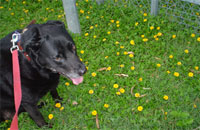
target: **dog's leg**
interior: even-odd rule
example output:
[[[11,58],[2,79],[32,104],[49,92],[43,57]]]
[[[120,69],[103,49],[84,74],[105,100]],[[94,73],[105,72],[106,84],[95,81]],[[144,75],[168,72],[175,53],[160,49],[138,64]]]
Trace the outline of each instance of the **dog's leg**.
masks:
[[[58,103],[62,102],[63,98],[62,98],[59,96],[57,91],[56,88],[52,90],[51,89],[50,93],[52,96],[55,102]]]
[[[46,123],[42,115],[38,109],[37,105],[35,105],[27,103],[22,103],[22,104],[24,108],[28,113],[29,115],[35,122],[39,127],[45,126],[46,125],[47,127],[48,123]]]

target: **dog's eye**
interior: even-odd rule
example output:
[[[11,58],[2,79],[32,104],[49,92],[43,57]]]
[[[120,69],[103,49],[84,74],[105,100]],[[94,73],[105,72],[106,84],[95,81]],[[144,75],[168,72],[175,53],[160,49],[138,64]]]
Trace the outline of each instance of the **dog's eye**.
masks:
[[[54,60],[58,62],[61,61],[62,57],[61,59],[61,56],[58,55],[58,56],[53,57]]]
[[[72,49],[75,51],[76,48],[75,45],[72,45]]]

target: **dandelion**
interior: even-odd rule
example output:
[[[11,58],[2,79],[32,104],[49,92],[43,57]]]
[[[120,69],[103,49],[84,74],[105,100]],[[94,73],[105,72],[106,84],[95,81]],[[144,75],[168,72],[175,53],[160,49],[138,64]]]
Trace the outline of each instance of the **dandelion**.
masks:
[[[105,60],[106,59],[110,56],[105,56]]]
[[[114,84],[113,86],[114,88],[118,88],[120,86],[118,84]]]
[[[106,42],[106,38],[105,37],[102,41],[104,42],[105,40]]]
[[[95,87],[98,85],[96,83],[92,85]]]
[[[63,15],[58,15],[58,18],[61,18],[62,16]]]
[[[104,107],[107,108],[109,107],[109,104],[104,104]]]
[[[116,24],[119,24],[119,21],[116,21]]]
[[[80,12],[81,13],[83,14],[84,12],[85,11],[81,9]]]
[[[135,70],[135,67],[133,66],[131,66],[131,70]]]
[[[118,57],[120,54],[120,52],[115,53],[117,54]]]
[[[123,47],[125,46],[120,46],[121,49],[125,48]]]
[[[90,29],[93,29],[95,27],[91,26],[90,25]]]
[[[173,57],[173,55],[170,55],[169,58],[172,59]]]
[[[149,40],[146,38],[144,38],[143,41],[146,42]]]
[[[53,119],[53,114],[49,114],[48,117],[50,120]]]
[[[167,73],[170,74],[171,73],[168,69]]]
[[[97,115],[97,111],[95,110],[93,110],[92,113],[93,116],[96,116]]]
[[[80,57],[80,61],[83,61],[82,57],[81,59]]]
[[[123,68],[124,66],[124,64],[121,64],[120,67]]]
[[[161,67],[161,64],[158,64],[155,66],[160,67]]]
[[[107,33],[108,35],[112,33],[110,32],[109,30]]]
[[[95,92],[93,90],[89,90],[89,94],[93,94]]]
[[[135,93],[135,97],[140,97],[140,93]]]
[[[164,115],[167,115],[168,113],[169,112],[164,112]]]
[[[127,55],[129,53],[126,51],[124,51],[124,55]]]
[[[131,40],[130,43],[131,45],[135,45],[135,44],[134,40]]]
[[[189,50],[185,49],[187,50],[184,50],[185,53],[189,53]]]
[[[65,108],[63,107],[61,107],[60,110],[61,111]]]
[[[172,35],[173,40],[175,37],[176,39],[176,35]]]
[[[191,72],[189,72],[188,75],[189,77],[193,77],[195,75]]]
[[[114,23],[114,20],[110,20],[111,23]]]
[[[84,54],[84,50],[81,50],[80,53],[83,54]]]
[[[197,108],[197,105],[195,104],[192,106],[195,108]]]
[[[125,90],[124,88],[120,88],[119,92],[120,91],[122,94],[123,92],[124,94]]]
[[[26,4],[26,1],[21,2],[24,4]]]
[[[142,20],[145,22],[147,22],[147,19]]]
[[[138,26],[139,23],[137,22],[136,21],[135,26]]]
[[[150,30],[153,30],[154,28],[154,26],[152,26],[151,25]]]
[[[119,44],[118,40],[117,42],[116,40],[115,44]]]
[[[0,9],[3,9],[5,7],[1,6],[0,5]]]
[[[195,37],[195,36],[194,32],[192,35],[191,33],[191,37]]]
[[[177,65],[181,65],[182,63],[181,62],[177,62]]]
[[[95,27],[98,27],[98,24],[95,24]]]
[[[111,67],[109,67],[105,70],[108,71],[112,70],[111,69]]]
[[[56,102],[55,107],[60,108],[61,107],[61,103],[57,103]]]
[[[91,74],[94,78],[96,75],[96,73],[94,72]]]
[[[88,36],[89,34],[90,33],[85,33],[85,36]]]
[[[13,16],[14,14],[12,11],[11,15]]]
[[[139,81],[141,82],[143,80],[140,76]]]
[[[160,30],[160,27],[155,28],[158,30]]]
[[[130,59],[131,58],[135,56],[133,54],[129,54]]]
[[[119,27],[121,25],[118,24],[115,26]]]
[[[179,73],[178,72],[174,72],[174,76],[177,77],[179,77]]]
[[[144,38],[144,35],[141,35],[142,38]]]
[[[142,14],[145,16],[147,16],[147,13]]]
[[[116,95],[121,95],[121,93],[120,92],[116,92]]]
[[[166,95],[164,95],[163,98],[164,100],[168,100],[169,97]]]
[[[200,42],[200,37],[199,38],[198,36],[197,41]]]
[[[160,32],[156,35],[161,36],[162,36],[162,33]]]
[[[86,16],[86,19],[89,19],[89,16]]]
[[[142,106],[138,106],[137,110],[138,108],[138,111],[142,111],[143,109],[143,107]]]
[[[158,39],[160,38],[155,38],[156,41],[160,40]]]
[[[93,37],[95,40],[97,36],[95,35]]]
[[[200,68],[197,66],[195,66],[195,70],[198,70]]]
[[[88,0],[84,0],[87,2],[88,2]]]

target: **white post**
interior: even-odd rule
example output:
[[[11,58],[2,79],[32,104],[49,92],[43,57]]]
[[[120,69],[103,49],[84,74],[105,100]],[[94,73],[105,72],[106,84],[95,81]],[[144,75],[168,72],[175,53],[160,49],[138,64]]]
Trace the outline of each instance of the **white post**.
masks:
[[[155,15],[156,16],[157,15],[159,10],[158,11],[158,6],[159,0],[151,0],[151,15]]]

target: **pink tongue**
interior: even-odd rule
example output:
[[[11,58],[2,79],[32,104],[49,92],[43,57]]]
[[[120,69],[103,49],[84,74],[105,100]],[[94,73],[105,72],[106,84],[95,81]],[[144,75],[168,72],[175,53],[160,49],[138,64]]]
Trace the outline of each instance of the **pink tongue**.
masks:
[[[82,76],[79,78],[71,78],[71,79],[73,83],[73,84],[77,85],[81,83],[82,81],[83,83],[83,77]]]

